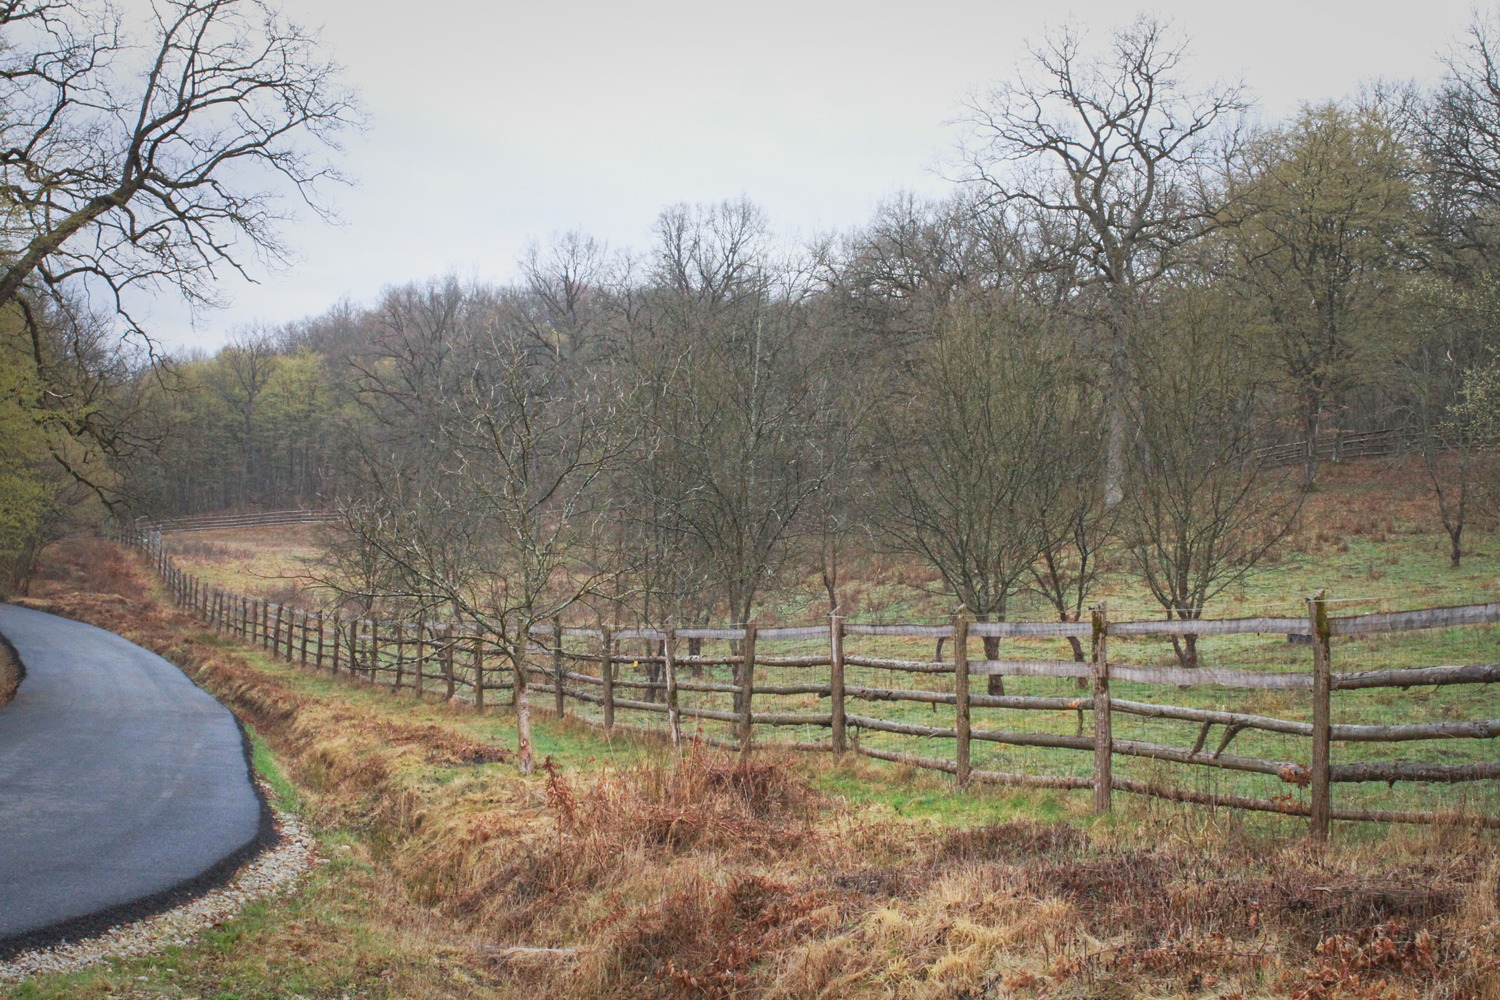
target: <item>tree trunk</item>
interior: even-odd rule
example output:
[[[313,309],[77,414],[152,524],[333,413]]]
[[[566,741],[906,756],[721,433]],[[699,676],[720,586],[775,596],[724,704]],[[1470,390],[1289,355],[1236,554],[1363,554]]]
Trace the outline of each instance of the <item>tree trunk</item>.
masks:
[[[1197,646],[1198,635],[1191,633],[1180,636],[1175,635],[1170,638],[1180,666],[1186,669],[1193,669],[1199,666]]]
[[[527,676],[523,660],[517,658],[515,662],[514,702],[516,711],[518,743],[518,765],[521,775],[530,775],[534,769],[531,733],[531,725],[527,684]]]
[[[1080,663],[1088,662],[1088,658],[1081,644],[1079,636],[1068,636],[1067,640],[1072,650],[1075,662]],[[1079,676],[1075,681],[1075,687],[1080,690],[1087,690],[1090,686],[1089,679]],[[1065,615],[1063,620],[1068,621]],[[1080,727],[1081,725],[1081,713],[1080,715]]]
[[[995,660],[999,658],[999,636],[982,636],[985,659],[990,660]],[[1003,676],[996,674],[989,674],[987,684],[987,690],[990,695],[1005,695]]]
[[[1316,485],[1321,406],[1321,396],[1307,399],[1307,410],[1304,415],[1305,444],[1304,465],[1300,484],[1303,491],[1311,491]]]

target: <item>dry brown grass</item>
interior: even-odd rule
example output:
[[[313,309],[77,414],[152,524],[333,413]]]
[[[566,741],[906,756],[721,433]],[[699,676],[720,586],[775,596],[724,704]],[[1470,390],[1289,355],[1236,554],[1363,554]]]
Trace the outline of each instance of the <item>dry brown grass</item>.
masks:
[[[897,820],[816,792],[817,759],[729,755],[697,746],[632,766],[568,771],[550,765],[531,780],[483,763],[504,753],[465,730],[472,716],[429,705],[417,721],[409,701],[321,694],[289,669],[260,667],[149,596],[140,564],[103,543],[73,543],[35,589],[35,602],[88,619],[171,655],[266,736],[307,798],[309,816],[320,828],[358,831],[356,850],[391,895],[376,912],[385,933],[429,943],[446,980],[404,972],[399,996],[452,996],[455,969],[466,978],[465,996],[603,998],[1293,997],[1307,1000],[1500,999],[1500,872],[1494,835],[1457,828],[1393,831],[1385,841],[1321,849],[1247,832],[1239,817],[1150,803],[1125,805],[1111,823],[1080,825],[1023,821],[966,829]],[[95,593],[94,573],[130,596]]]
[[[284,603],[316,603],[325,595],[315,580],[325,526],[314,523],[192,532],[166,533],[163,538],[165,548],[181,569],[196,575],[209,586]]]
[[[0,641],[0,708],[10,702],[18,689],[22,674],[20,665],[13,651],[7,643]]]

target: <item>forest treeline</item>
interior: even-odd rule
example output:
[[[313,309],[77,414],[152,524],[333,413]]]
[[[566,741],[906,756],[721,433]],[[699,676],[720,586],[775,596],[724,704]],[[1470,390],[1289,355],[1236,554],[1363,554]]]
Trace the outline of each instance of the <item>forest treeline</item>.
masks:
[[[1170,27],[1141,17],[1093,47],[1075,30],[1056,31],[1028,54],[1029,73],[970,99],[957,181],[946,198],[890,197],[864,226],[801,243],[783,238],[750,200],[667,207],[645,247],[614,249],[576,231],[534,245],[509,286],[435,277],[281,327],[242,330],[218,353],[145,365],[60,319],[34,363],[7,363],[4,401],[64,384],[69,432],[45,447],[25,434],[5,435],[7,493],[29,498],[0,543],[16,572],[85,486],[131,513],[162,517],[228,508],[332,506],[342,519],[326,573],[353,609],[443,614],[520,643],[527,627],[579,606],[628,621],[746,621],[785,573],[820,575],[833,609],[849,549],[879,546],[930,564],[957,605],[981,620],[1004,618],[1017,593],[1031,592],[1065,619],[1081,614],[1106,545],[1124,553],[1169,617],[1195,618],[1287,532],[1304,492],[1316,487],[1321,446],[1354,431],[1395,428],[1427,473],[1458,564],[1465,528],[1496,514],[1500,376],[1495,323],[1500,311],[1500,81],[1495,21],[1477,17],[1431,90],[1386,85],[1251,127],[1248,96],[1233,86],[1192,91],[1179,74],[1185,51]],[[1264,448],[1304,441],[1305,462],[1269,464]],[[1195,663],[1189,636],[1178,656]]]

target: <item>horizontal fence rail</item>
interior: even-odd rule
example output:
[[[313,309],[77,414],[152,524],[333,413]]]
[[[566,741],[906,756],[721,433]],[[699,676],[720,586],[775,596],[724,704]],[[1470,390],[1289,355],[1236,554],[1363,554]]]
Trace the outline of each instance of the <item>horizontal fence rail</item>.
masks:
[[[1373,457],[1386,457],[1401,454],[1411,448],[1413,433],[1406,429],[1393,428],[1342,434],[1335,432],[1318,437],[1315,457],[1318,461],[1343,460]],[[1260,448],[1255,454],[1266,464],[1283,466],[1307,461],[1309,449],[1306,439]]]
[[[1331,819],[1423,823],[1460,821],[1500,829],[1500,814],[1476,811],[1333,808],[1331,786],[1378,782],[1460,783],[1500,780],[1500,760],[1368,760],[1332,763],[1332,746],[1456,741],[1457,746],[1500,738],[1500,717],[1385,724],[1331,721],[1332,693],[1500,683],[1500,663],[1333,671],[1333,640],[1427,629],[1485,627],[1500,623],[1500,603],[1330,617],[1321,593],[1308,600],[1306,617],[1112,622],[1101,604],[1086,622],[979,623],[960,618],[942,625],[863,624],[832,616],[826,624],[783,627],[584,627],[534,622],[522,644],[454,623],[347,618],[213,589],[174,564],[155,527],[122,536],[147,554],[177,600],[211,625],[288,661],[413,693],[484,707],[537,693],[562,717],[572,707],[607,729],[664,732],[677,744],[688,719],[704,743],[744,749],[778,731],[814,731],[820,738],[775,739],[777,746],[863,756],[951,774],[960,782],[1092,790],[1096,811],[1109,810],[1113,791],[1186,802],[1307,817],[1313,837],[1326,839]],[[1302,664],[1275,669],[1157,666],[1123,662],[1110,644],[1181,637],[1279,635],[1298,640]],[[1112,696],[1112,683],[1294,700],[1309,710],[1309,720]],[[1269,776],[1284,792],[1257,796],[1114,775],[1117,759],[1211,772]],[[1009,750],[1080,752],[1092,760],[1085,773],[1032,773]],[[1116,734],[1116,725],[1194,725],[1190,746]],[[931,659],[866,654],[861,643],[924,642],[937,651]],[[1013,678],[1037,679],[1074,690],[1064,694],[1019,694],[1002,689]],[[1083,660],[1036,656],[1043,645],[1082,638]],[[913,738],[952,747],[951,758],[912,753],[899,746]],[[1018,729],[994,715],[1013,721],[1071,719],[1070,731]],[[976,747],[1013,763],[1004,771],[976,764]],[[1285,741],[1273,747],[1244,746],[1255,734]],[[994,658],[969,657],[977,637]],[[875,714],[877,704],[901,710],[901,719]]]
[[[328,510],[294,509],[290,510],[228,514],[191,515],[137,525],[135,531],[184,532],[287,525],[306,523],[324,523],[336,520],[336,513]]]

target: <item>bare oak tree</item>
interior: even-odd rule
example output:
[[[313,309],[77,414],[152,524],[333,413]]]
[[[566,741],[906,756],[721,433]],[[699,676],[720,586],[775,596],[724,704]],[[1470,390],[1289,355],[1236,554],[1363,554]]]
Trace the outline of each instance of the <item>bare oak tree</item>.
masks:
[[[136,286],[175,287],[193,304],[215,301],[213,282],[222,268],[244,272],[249,251],[279,262],[287,254],[277,232],[282,191],[318,210],[317,188],[338,175],[317,150],[336,149],[340,133],[360,122],[360,111],[314,36],[261,0],[153,0],[145,43],[135,44],[117,12],[105,3],[10,0],[0,6],[0,181],[7,214],[5,253],[0,265],[0,305],[27,302],[23,292],[46,293],[76,282],[101,293],[132,330],[143,332],[130,315],[126,291]]]
[[[1066,25],[1029,48],[1029,61],[1012,80],[970,100],[965,123],[974,133],[965,154],[970,178],[995,201],[1032,215],[1049,241],[1051,266],[1068,270],[1083,262],[1083,280],[1098,290],[1087,312],[1098,328],[1102,359],[1112,379],[1109,495],[1118,501],[1126,434],[1124,393],[1128,390],[1126,339],[1144,288],[1176,266],[1181,249],[1220,225],[1220,198],[1202,179],[1206,168],[1223,156],[1230,120],[1248,105],[1239,87],[1221,86],[1199,93],[1185,90],[1179,76],[1186,47],[1168,23],[1143,15],[1111,34],[1109,52],[1096,56],[1086,53],[1082,32]]]

